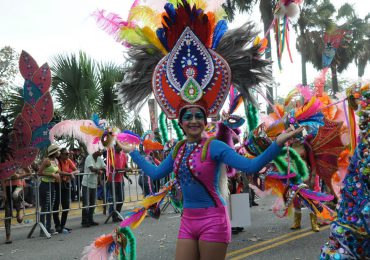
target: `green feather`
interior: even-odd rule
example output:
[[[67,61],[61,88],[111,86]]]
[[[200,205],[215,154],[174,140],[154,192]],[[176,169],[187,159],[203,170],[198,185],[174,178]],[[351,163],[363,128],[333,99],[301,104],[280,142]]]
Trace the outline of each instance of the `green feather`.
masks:
[[[136,260],[136,239],[134,235],[129,227],[123,227],[125,228],[120,227],[119,230],[119,232],[123,233],[126,237],[128,241],[128,244],[129,250],[126,251],[129,252],[130,256],[128,259],[127,256],[128,254],[122,258],[123,252],[122,250],[122,255],[120,250],[120,258],[118,259],[131,260]]]
[[[258,124],[258,115],[257,117],[258,112],[257,108],[250,103],[248,104],[247,119],[249,132],[253,131],[257,126]]]
[[[159,127],[162,138],[162,143],[163,145],[169,141],[167,128],[166,125],[166,116],[164,112],[163,111],[160,113],[159,120]]]
[[[177,121],[178,120],[173,119],[175,120],[171,120],[173,127],[176,133],[177,139],[179,141],[183,140],[184,138],[183,132],[182,131]]]
[[[291,162],[290,167],[290,171],[295,173],[297,174],[295,178],[293,180],[294,183],[299,183],[308,179],[309,174],[309,170],[305,162],[298,153],[297,151],[292,148],[289,147],[289,154]],[[288,171],[287,153],[287,149],[288,148],[284,147],[281,152],[279,156],[274,159],[274,162],[280,173],[287,173]]]

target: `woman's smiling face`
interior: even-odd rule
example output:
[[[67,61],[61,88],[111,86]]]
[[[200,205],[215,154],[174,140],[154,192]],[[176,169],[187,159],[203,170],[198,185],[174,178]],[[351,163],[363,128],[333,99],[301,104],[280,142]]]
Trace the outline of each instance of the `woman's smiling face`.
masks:
[[[196,107],[191,107],[193,108],[188,108],[182,115],[180,119],[180,124],[184,131],[188,139],[193,139],[197,140],[201,138],[201,135],[205,128],[206,122],[206,118],[204,113],[201,109]]]

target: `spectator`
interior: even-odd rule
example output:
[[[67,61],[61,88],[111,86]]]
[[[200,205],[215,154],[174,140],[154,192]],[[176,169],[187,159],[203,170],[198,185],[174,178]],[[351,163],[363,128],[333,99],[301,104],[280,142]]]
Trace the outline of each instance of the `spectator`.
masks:
[[[55,189],[54,183],[55,181],[59,182],[60,180],[59,170],[57,156],[58,158],[60,154],[60,150],[59,146],[53,144],[48,147],[47,151],[48,157],[43,159],[38,174],[41,178],[39,189],[40,206],[41,208],[40,221],[45,227],[47,231],[51,234],[56,234],[58,233],[51,229],[51,214],[50,212],[53,207],[54,202],[55,198]],[[40,229],[40,236],[45,236],[44,232]]]
[[[70,233],[71,229],[65,227],[70,206],[70,202],[71,196],[70,197],[71,185],[71,179],[74,179],[74,174],[77,174],[79,172],[73,162],[69,157],[69,153],[66,148],[62,148],[60,152],[59,161],[59,166],[61,178],[61,182],[55,182],[55,193],[56,193],[54,206],[53,207],[53,211],[58,211],[53,213],[53,217],[56,231],[59,233]],[[63,210],[61,220],[59,218],[59,213],[60,203]]]
[[[9,180],[3,180],[2,184],[5,206],[5,223],[6,239],[5,243],[8,244],[12,243],[11,236],[11,222],[13,207],[16,209],[16,216],[18,224],[23,222],[23,213],[21,209],[21,205],[23,200],[23,188],[25,185],[24,177],[31,175],[31,172],[29,168],[25,168],[23,169],[18,169],[15,174],[13,174]]]
[[[114,181],[113,179],[114,184],[114,188],[116,203],[116,210],[119,214],[121,211],[125,196],[124,193],[124,185],[123,176],[128,180],[131,185],[132,181],[127,175],[127,171],[130,170],[127,166],[128,159],[126,154],[122,150],[117,144],[114,151],[114,164],[110,164],[113,166],[110,171],[108,177],[108,202],[113,202],[113,193],[112,176],[115,172]],[[112,216],[113,222],[117,222],[121,221],[120,217],[115,211]],[[109,213],[113,212],[113,205],[110,205],[109,209]]]
[[[70,158],[73,162],[79,171],[79,172],[83,172],[84,170],[84,160],[85,158],[80,148],[73,148],[70,152]],[[76,175],[75,178],[71,179],[71,201],[75,201],[79,200],[80,196],[81,188],[81,184],[83,176],[81,175]]]
[[[106,166],[102,158],[102,151],[98,150],[91,155],[88,155],[85,161],[84,173],[87,174],[83,176],[82,185],[83,200],[82,221],[82,226],[85,227],[95,226],[99,224],[93,220],[93,218],[96,202],[97,184],[98,180],[98,176],[102,174]]]
[[[153,185],[154,186],[153,182],[150,178],[149,176],[143,174],[143,172],[140,172],[140,177],[139,175],[138,183],[142,190],[145,197],[149,195],[153,192],[152,189]],[[154,165],[156,165],[154,159],[152,151],[151,153],[148,153],[145,157],[146,160]]]

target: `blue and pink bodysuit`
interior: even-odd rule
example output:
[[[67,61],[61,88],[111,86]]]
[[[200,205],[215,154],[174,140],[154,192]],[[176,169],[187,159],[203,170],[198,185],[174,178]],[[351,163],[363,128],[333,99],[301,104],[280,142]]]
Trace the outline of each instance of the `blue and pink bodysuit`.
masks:
[[[221,165],[225,164],[231,167],[250,174],[256,173],[279,154],[281,148],[274,142],[260,155],[253,159],[248,159],[238,154],[230,147],[221,141],[213,139],[202,139],[200,143],[196,143],[182,142],[178,143],[171,153],[159,166],[155,166],[149,163],[143,158],[137,150],[130,153],[133,160],[144,172],[147,175],[154,180],[162,178],[174,171],[179,181],[183,195],[183,203],[184,209],[178,239],[187,239],[227,243],[231,242],[231,232],[230,223],[226,207],[226,203],[220,192],[219,181],[221,174]]]

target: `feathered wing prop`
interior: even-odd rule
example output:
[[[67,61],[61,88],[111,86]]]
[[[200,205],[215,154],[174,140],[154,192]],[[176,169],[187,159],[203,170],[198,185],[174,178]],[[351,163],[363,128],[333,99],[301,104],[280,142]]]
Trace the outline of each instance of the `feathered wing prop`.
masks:
[[[120,224],[121,227],[125,227],[129,226],[134,229],[138,227],[142,222],[147,214],[149,209],[154,208],[158,208],[159,206],[162,202],[167,193],[171,191],[172,189],[176,184],[176,179],[175,181],[171,181],[165,184],[165,185],[158,193],[148,196],[141,202],[142,208],[136,208],[125,216],[129,216],[123,220]]]
[[[54,142],[56,137],[71,137],[75,138],[85,144],[88,152],[90,155],[99,149],[104,147],[99,143],[94,143],[95,137],[97,136],[91,135],[89,131],[85,132],[81,131],[81,127],[89,129],[90,127],[96,129],[95,123],[91,120],[66,120],[57,124],[50,130],[49,137],[51,142]],[[102,134],[102,130],[98,132]]]
[[[314,170],[331,190],[333,191],[332,182],[332,178],[338,169],[338,159],[340,154],[344,151],[345,147],[342,143],[340,136],[341,136],[342,122],[338,122],[330,121],[324,118],[324,126],[319,127],[318,133],[311,143],[306,141],[305,145],[309,154],[309,162],[311,166],[312,170]]]

